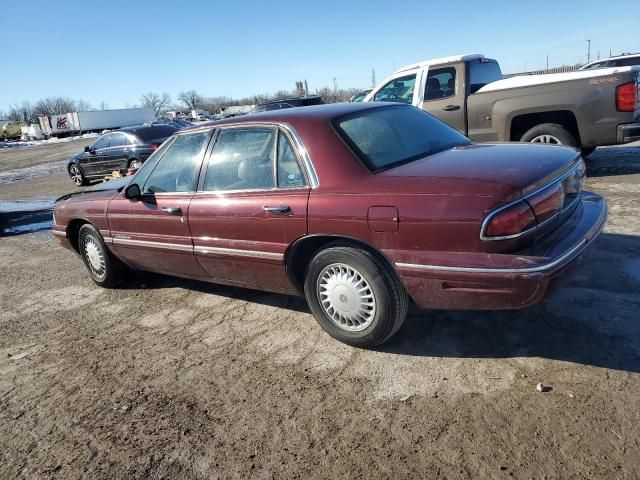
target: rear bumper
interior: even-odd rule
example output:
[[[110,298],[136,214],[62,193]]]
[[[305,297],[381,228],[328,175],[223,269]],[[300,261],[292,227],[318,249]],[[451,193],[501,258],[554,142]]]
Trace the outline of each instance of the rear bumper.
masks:
[[[584,255],[593,245],[603,230],[607,215],[607,205],[602,197],[589,192],[583,192],[580,205],[570,222],[556,234],[545,240],[525,254],[515,253],[507,256],[512,260],[511,266],[495,266],[505,264],[505,254],[483,256],[485,264],[478,264],[477,259],[470,265],[429,265],[412,263],[396,262],[396,267],[404,284],[413,300],[422,308],[437,309],[517,309],[532,305],[543,299],[550,289],[560,284],[583,260]]]
[[[617,139],[618,143],[627,143],[635,141],[640,140],[640,123],[632,123],[628,124],[623,124],[618,126],[617,131]]]

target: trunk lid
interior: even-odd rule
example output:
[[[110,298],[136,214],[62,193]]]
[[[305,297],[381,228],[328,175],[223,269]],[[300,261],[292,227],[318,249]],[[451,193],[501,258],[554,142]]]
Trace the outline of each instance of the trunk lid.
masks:
[[[571,148],[554,145],[507,143],[503,144],[472,144],[453,148],[391,169],[378,174],[385,177],[403,177],[407,179],[421,177],[473,180],[505,184],[525,194],[547,183],[570,169],[580,157],[580,153]]]

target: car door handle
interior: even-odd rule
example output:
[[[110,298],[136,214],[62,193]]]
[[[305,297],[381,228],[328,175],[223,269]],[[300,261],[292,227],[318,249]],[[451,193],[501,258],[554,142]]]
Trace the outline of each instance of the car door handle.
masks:
[[[447,106],[443,108],[443,110],[448,111],[455,111],[460,109],[460,106],[458,105],[447,105]]]
[[[181,208],[179,207],[165,207],[161,209],[168,214],[173,215],[178,215],[182,213]]]
[[[278,214],[282,214],[287,213],[291,211],[290,207],[287,205],[280,205],[272,207],[266,205],[262,207],[265,212],[269,213]]]

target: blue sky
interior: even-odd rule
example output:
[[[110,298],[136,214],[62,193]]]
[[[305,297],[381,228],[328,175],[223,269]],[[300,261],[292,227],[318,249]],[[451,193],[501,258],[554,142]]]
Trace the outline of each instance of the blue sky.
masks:
[[[637,0],[599,1],[584,0],[467,2],[454,0],[344,1],[152,1],[140,0],[96,2],[33,0],[26,2],[6,0],[0,9],[0,112],[12,104],[57,95],[86,100],[95,106],[104,101],[113,109],[138,104],[143,92],[168,92],[175,101],[178,92],[193,89],[206,96],[244,96],[293,89],[295,80],[307,80],[311,90],[332,84],[335,76],[339,87],[369,87],[373,68],[379,81],[397,67],[425,59],[461,53],[479,52],[498,60],[506,73],[544,66],[548,52],[550,65],[586,61],[587,39],[591,39],[592,57],[625,51],[640,51]]]

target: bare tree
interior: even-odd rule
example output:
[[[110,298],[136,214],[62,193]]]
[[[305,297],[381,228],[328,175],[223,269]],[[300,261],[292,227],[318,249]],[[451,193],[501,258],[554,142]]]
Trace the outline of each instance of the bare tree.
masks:
[[[48,116],[62,114],[74,111],[75,109],[75,102],[69,98],[63,97],[48,97],[37,101],[33,109],[36,116]]]
[[[164,93],[160,95],[153,92],[145,93],[141,98],[141,102],[143,107],[151,108],[154,110],[154,114],[157,116],[167,110],[171,102],[171,98],[168,93]]]
[[[109,108],[108,104],[106,102],[102,101],[99,106],[100,110],[108,110]]]
[[[34,115],[34,111],[29,101],[24,100],[20,105],[16,104],[11,106],[8,115],[8,119],[17,122],[32,122],[36,121],[36,116]]]
[[[178,98],[179,101],[184,103],[189,109],[197,109],[203,101],[202,96],[194,90],[188,90],[190,91],[180,92]]]
[[[84,111],[89,111],[93,110],[93,109],[92,105],[88,102],[84,100],[79,100],[74,102],[75,104],[75,111],[81,112]]]

